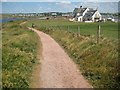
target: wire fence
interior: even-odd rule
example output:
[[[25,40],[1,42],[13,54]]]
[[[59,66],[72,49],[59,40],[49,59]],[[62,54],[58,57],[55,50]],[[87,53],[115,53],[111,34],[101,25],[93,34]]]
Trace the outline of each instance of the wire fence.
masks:
[[[46,26],[48,25],[40,27],[43,29],[41,30],[54,30],[67,31],[71,33],[75,33],[80,36],[80,35],[84,35],[83,32],[84,31],[80,29],[82,28],[78,25],[72,26],[74,25],[61,25],[63,26],[59,25],[53,26]],[[99,24],[96,29],[95,31],[94,29],[94,34],[96,37],[96,41],[99,45],[100,42],[101,32],[101,27]],[[86,35],[90,35],[88,32]]]

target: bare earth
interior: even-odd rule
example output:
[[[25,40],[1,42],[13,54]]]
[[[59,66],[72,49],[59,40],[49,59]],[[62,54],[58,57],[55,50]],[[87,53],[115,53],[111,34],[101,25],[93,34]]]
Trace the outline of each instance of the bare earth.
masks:
[[[41,83],[40,87],[43,88],[92,88],[92,87],[85,79],[81,74],[76,65],[69,57],[59,45],[58,45],[54,39],[53,39],[48,35],[42,32],[35,29],[32,29],[34,31],[38,34],[41,40],[43,48],[42,55],[43,56],[43,60],[41,60],[40,78]],[[30,29],[32,28],[28,28]]]

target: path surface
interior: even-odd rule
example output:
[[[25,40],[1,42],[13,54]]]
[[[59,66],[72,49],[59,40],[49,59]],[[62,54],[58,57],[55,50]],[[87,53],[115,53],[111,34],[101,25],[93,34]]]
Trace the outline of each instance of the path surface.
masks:
[[[42,83],[41,87],[44,88],[91,88],[92,86],[88,84],[88,83],[85,79],[80,73],[75,64],[64,51],[56,42],[55,40],[54,40],[48,35],[42,32],[35,29],[31,29],[34,31],[38,34],[41,39],[42,44],[43,48],[43,53],[42,51],[43,59],[42,61],[41,59],[41,67],[40,76]]]
[[[27,21],[20,23],[20,25],[24,25],[26,22]]]

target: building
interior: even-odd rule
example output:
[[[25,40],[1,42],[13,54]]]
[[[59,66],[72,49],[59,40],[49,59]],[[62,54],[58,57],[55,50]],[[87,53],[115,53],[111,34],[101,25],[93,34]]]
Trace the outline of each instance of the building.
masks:
[[[65,17],[69,17],[71,15],[67,13],[62,13],[62,16]]]
[[[73,17],[74,21],[85,22],[97,22],[102,19],[102,17],[98,10],[97,9],[95,10],[91,8],[82,8],[82,6],[79,7],[81,8],[75,8],[73,12]]]
[[[72,12],[66,12],[68,13],[63,13],[61,14],[63,18],[64,17],[71,17],[72,16]]]
[[[50,12],[50,15],[53,16],[57,16],[57,12]]]

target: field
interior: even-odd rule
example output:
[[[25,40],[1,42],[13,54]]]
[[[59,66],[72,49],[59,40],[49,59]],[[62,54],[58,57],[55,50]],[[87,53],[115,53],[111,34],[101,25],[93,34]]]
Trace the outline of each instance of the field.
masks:
[[[67,21],[69,20],[62,19],[46,20],[42,20],[36,19],[38,20],[34,19],[36,20],[30,20],[28,24],[30,27],[33,22],[38,28],[46,29],[47,27],[47,29],[50,28],[55,30],[55,29],[59,30],[57,29],[62,30],[68,30],[68,25],[69,27],[69,31],[74,32],[78,32],[78,25],[80,28],[80,34],[83,35],[96,35],[98,27],[98,25],[101,25],[101,36],[102,36],[112,39],[118,39],[118,23],[110,22],[102,23],[104,22],[100,23],[87,23],[73,22]]]
[[[118,67],[118,41],[117,43],[118,35],[118,30],[117,23],[108,22],[106,23],[101,23],[102,29],[102,35],[103,35],[100,39],[100,44],[97,44],[96,41],[96,35],[97,23],[84,23],[70,22],[66,20],[42,20],[44,21],[38,20],[32,20],[34,21],[30,21],[26,24],[31,27],[31,23],[33,23],[35,24],[37,29],[41,30],[46,33],[48,34],[56,40],[65,50],[68,54],[74,61],[82,72],[82,73],[91,84],[96,88],[120,88],[119,83],[120,85],[119,78],[118,80],[120,71]],[[78,24],[81,28],[81,35],[76,34],[78,33],[74,33],[72,32],[77,32],[77,28]],[[72,27],[72,31],[68,31],[67,28],[68,25]],[[52,26],[58,26],[56,27],[50,27]],[[65,26],[61,28],[60,27],[60,26]]]
[[[2,87],[5,88],[28,88],[30,84],[30,78],[32,74],[32,71],[34,67],[37,63],[38,62],[37,57],[38,48],[40,47],[39,40],[38,36],[33,31],[29,31],[26,27],[23,27],[19,25],[19,24],[24,21],[14,21],[10,22],[3,24],[3,29],[2,36],[3,34],[2,41],[3,41],[2,46],[2,85],[3,83]]]

